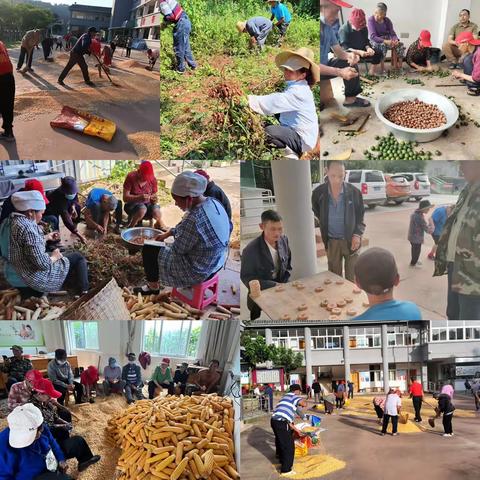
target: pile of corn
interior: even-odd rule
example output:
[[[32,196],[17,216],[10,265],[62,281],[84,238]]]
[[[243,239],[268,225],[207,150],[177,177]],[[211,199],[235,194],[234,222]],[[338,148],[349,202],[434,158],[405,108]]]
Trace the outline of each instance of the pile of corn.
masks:
[[[201,318],[204,312],[179,301],[172,301],[170,298],[170,292],[161,293],[157,295],[150,295],[134,294],[131,288],[123,287],[123,298],[132,320],[147,320],[163,318],[172,319],[182,319],[193,320]]]
[[[59,301],[55,302],[50,300],[45,296],[38,298],[32,297],[29,299],[22,301],[19,290],[15,289],[9,289],[0,293],[0,320],[24,320],[28,321],[43,320],[53,320],[58,319],[67,308],[67,302]]]
[[[122,451],[117,467],[118,480],[166,480],[189,479],[233,480],[239,478],[234,458],[234,444],[232,438],[234,426],[234,412],[232,402],[229,398],[211,394],[199,396],[185,397],[169,396],[155,399],[138,401],[131,407],[110,419],[107,431],[116,444]]]

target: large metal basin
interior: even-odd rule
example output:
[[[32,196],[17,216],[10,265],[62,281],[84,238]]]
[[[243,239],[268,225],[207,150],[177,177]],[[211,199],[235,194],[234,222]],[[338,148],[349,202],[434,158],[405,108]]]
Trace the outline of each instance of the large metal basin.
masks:
[[[376,103],[375,110],[377,116],[389,131],[393,133],[398,139],[409,141],[414,141],[423,143],[432,141],[440,137],[444,131],[450,128],[457,122],[459,114],[457,106],[448,98],[438,93],[427,90],[415,88],[405,88],[407,89],[396,90],[381,96]],[[431,104],[435,105],[446,115],[447,123],[440,127],[431,129],[418,129],[406,128],[393,123],[386,119],[383,114],[391,105],[403,101],[412,101],[416,99]]]
[[[159,235],[163,233],[162,231],[153,228],[145,227],[134,227],[123,231],[121,234],[122,241],[128,249],[129,251],[136,252],[142,250],[143,246],[132,242],[133,239],[144,236],[144,238],[153,240]]]

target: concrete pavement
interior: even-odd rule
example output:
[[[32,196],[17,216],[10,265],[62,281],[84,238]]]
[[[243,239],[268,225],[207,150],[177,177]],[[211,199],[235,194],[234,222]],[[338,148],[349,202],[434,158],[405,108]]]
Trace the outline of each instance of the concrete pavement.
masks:
[[[0,142],[0,160],[9,159],[59,159],[115,159],[136,158],[140,156],[129,136],[137,133],[158,135],[158,142],[148,147],[151,152],[148,158],[159,158],[159,73],[144,70],[145,61],[139,52],[133,52],[130,60],[115,54],[110,76],[116,85],[112,85],[104,73],[100,79],[94,57],[85,57],[89,66],[90,79],[96,84],[94,88],[85,85],[79,67],[75,66],[65,80],[66,87],[58,85],[57,80],[59,75],[69,58],[69,54],[63,51],[54,52],[54,62],[45,62],[42,50],[35,50],[32,66],[35,72],[26,73],[14,72],[16,87],[14,130],[17,142],[9,144]],[[117,132],[110,144],[96,137],[91,137],[71,131],[50,128],[50,121],[54,119],[65,105],[89,112],[114,121],[117,125]],[[8,49],[12,62],[16,67],[19,52],[18,48]]]
[[[441,419],[437,420],[435,429],[429,428],[425,414],[419,430],[415,433],[401,433],[396,438],[389,435],[383,437],[378,434],[380,429],[372,408],[364,415],[358,415],[346,408],[341,415],[327,416],[321,415],[322,421],[321,426],[327,430],[321,433],[321,448],[309,450],[310,465],[315,465],[315,459],[312,455],[327,455],[327,461],[332,458],[345,463],[344,468],[325,475],[313,476],[307,471],[304,475],[297,475],[292,478],[349,480],[356,479],[397,480],[398,478],[448,480],[454,479],[471,480],[478,478],[480,463],[478,448],[480,440],[480,414],[474,412],[472,397],[455,395],[454,400],[458,415],[454,415],[453,423],[454,437],[444,439]],[[267,415],[245,426],[241,435],[241,451],[242,459],[240,472],[242,480],[255,480],[259,478],[270,480],[280,478],[273,464],[279,464],[275,457],[274,437],[269,425],[270,417]],[[410,408],[412,401],[404,397],[401,401]],[[324,457],[319,456],[318,461],[324,461]]]

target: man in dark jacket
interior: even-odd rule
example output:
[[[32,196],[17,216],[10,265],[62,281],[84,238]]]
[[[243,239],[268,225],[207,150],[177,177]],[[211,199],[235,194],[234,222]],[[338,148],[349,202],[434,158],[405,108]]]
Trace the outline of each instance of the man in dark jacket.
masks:
[[[242,281],[248,289],[250,280],[258,280],[262,290],[274,287],[278,283],[287,283],[290,276],[291,266],[291,253],[288,242],[288,238],[283,234],[283,224],[281,216],[275,211],[271,210],[267,210],[262,213],[260,227],[262,234],[247,245],[244,250],[242,256],[241,272],[240,275]],[[260,316],[261,310],[257,304],[248,296],[247,304],[251,314],[251,321]]]
[[[209,174],[204,170],[200,169],[195,171],[195,173],[201,175],[208,180],[207,186],[204,195],[208,197],[212,197],[218,200],[224,207],[229,219],[231,220],[232,212],[230,202],[227,196],[223,190],[211,180]]]
[[[319,222],[322,239],[327,253],[329,271],[341,276],[345,270],[345,279],[354,282],[354,269],[361,243],[361,239],[365,230],[364,217],[364,206],[362,194],[356,187],[344,181],[345,175],[345,168],[342,161],[328,161],[326,174],[328,179],[326,183],[320,185],[312,192],[312,209]]]
[[[70,59],[60,75],[58,79],[58,83],[65,87],[64,80],[72,68],[77,64],[78,64],[82,72],[85,83],[90,86],[94,86],[95,85],[90,79],[88,71],[88,67],[84,57],[85,54],[91,54],[90,48],[92,39],[97,32],[96,27],[90,27],[87,33],[80,36],[80,37],[73,47],[70,53]]]
[[[127,355],[128,363],[122,368],[122,379],[125,383],[124,391],[128,404],[134,403],[133,394],[139,400],[144,398],[142,391],[143,385],[140,366],[136,362],[136,357],[135,353],[130,353]]]

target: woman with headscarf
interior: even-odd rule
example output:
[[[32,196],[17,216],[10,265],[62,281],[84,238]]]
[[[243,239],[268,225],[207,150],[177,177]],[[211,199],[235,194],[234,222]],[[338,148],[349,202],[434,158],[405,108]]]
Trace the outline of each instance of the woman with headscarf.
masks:
[[[377,4],[377,5],[373,15],[368,20],[368,29],[373,46],[381,50],[383,57],[386,57],[388,50],[392,50],[392,58],[391,60],[392,70],[401,70],[405,53],[405,46],[399,39],[394,29],[392,21],[387,16],[387,7],[385,3],[381,2]],[[384,70],[384,62],[382,59],[381,64],[382,74]]]
[[[58,248],[49,255],[46,250],[46,241],[53,241],[58,238],[58,234],[54,233],[45,235],[38,225],[41,221],[45,210],[45,199],[39,191],[27,191],[14,193],[11,200],[16,211],[5,221],[6,225],[2,225],[2,234],[0,238],[0,243],[2,254],[7,260],[7,281],[13,286],[19,288],[23,297],[36,296],[41,296],[45,293],[61,290],[66,282],[75,286],[79,293],[84,294],[89,290],[87,261],[80,252],[74,252],[63,255]],[[7,231],[8,235],[6,243],[4,237]]]
[[[369,75],[376,75],[376,68],[380,63],[383,58],[382,50],[378,48],[373,48],[369,38],[366,20],[365,12],[361,9],[354,8],[351,12],[348,21],[340,28],[339,35],[340,44],[343,49],[358,55],[366,62],[370,63]]]
[[[162,230],[166,230],[166,226],[162,222],[160,206],[157,203],[158,199],[157,195],[158,189],[158,185],[155,176],[153,166],[150,161],[142,161],[137,170],[129,173],[124,181],[123,190],[123,200],[125,203],[124,209],[128,216],[129,220],[127,228],[131,228],[136,226],[144,220],[142,219],[155,220],[154,228]]]
[[[230,234],[230,222],[222,204],[213,198],[203,196],[208,182],[203,176],[189,171],[185,171],[177,176],[172,184],[171,193],[176,205],[186,213],[182,220],[176,227],[157,237],[156,241],[163,241],[170,237],[175,239],[171,246],[158,246],[145,244],[142,252],[147,284],[135,289],[135,293],[156,294],[165,285],[178,288],[194,286],[212,277],[224,264],[227,258],[227,252]]]

